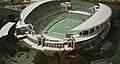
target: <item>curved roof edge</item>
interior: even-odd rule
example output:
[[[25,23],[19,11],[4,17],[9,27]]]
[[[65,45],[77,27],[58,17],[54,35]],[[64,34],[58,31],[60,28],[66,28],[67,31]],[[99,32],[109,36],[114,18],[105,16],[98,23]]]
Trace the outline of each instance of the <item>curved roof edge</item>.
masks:
[[[9,22],[3,26],[0,31],[0,39],[3,35],[4,36],[8,35],[8,33],[10,29],[15,23],[13,22]]]
[[[75,30],[79,30],[83,31],[88,30],[103,23],[106,22],[107,19],[109,19],[112,13],[111,7],[110,9],[107,5],[106,5],[99,3],[100,7],[98,11],[91,17],[86,21],[82,23],[82,24],[71,30],[74,31]]]
[[[50,1],[54,1],[52,0],[43,0],[41,1],[40,1],[36,3],[34,3],[25,8],[21,13],[20,17],[22,22],[24,22],[25,18],[37,7],[42,4]]]

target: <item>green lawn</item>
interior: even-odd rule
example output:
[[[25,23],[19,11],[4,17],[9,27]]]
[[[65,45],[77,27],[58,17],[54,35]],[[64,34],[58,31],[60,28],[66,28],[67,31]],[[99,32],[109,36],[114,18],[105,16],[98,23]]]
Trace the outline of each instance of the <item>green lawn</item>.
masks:
[[[20,14],[20,13],[21,12],[12,10],[0,8],[0,17],[4,19],[6,21],[9,14],[14,14],[16,16]]]
[[[0,30],[1,28],[1,27],[5,25],[8,21],[8,15],[12,14],[16,16],[17,16],[21,13],[20,12],[12,10],[0,8]]]
[[[65,19],[64,19],[58,22],[54,25],[48,30],[48,33],[52,33],[55,34],[53,33],[58,34],[65,35],[67,33],[72,33],[71,30],[81,24],[80,21],[77,21],[73,19],[67,18]]]

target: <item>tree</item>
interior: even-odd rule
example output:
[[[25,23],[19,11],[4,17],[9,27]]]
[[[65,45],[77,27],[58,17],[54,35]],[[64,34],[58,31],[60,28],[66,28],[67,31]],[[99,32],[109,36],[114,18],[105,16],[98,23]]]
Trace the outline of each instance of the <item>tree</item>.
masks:
[[[4,20],[0,17],[0,30],[4,24]]]
[[[45,59],[44,57],[45,55],[44,56],[43,52],[38,51],[35,56],[34,58],[35,60],[35,64],[45,64],[45,61],[44,63]]]
[[[15,21],[15,15],[11,14],[9,14],[8,17],[8,21],[13,22]]]

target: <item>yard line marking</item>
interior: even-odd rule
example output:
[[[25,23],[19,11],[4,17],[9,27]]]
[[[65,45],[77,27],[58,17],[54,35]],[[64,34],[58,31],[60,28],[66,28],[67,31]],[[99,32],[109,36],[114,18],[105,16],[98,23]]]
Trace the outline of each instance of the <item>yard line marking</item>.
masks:
[[[64,34],[55,32],[51,32],[54,33],[62,35],[66,35]]]

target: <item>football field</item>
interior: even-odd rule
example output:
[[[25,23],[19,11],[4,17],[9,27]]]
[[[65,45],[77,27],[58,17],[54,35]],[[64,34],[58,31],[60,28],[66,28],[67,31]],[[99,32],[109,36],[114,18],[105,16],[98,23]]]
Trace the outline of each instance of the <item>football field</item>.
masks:
[[[61,35],[65,35],[67,33],[72,33],[71,30],[79,25],[80,25],[80,21],[74,20],[75,19],[66,18],[64,19],[60,21],[59,21],[50,28],[48,29],[48,33],[57,34]]]

